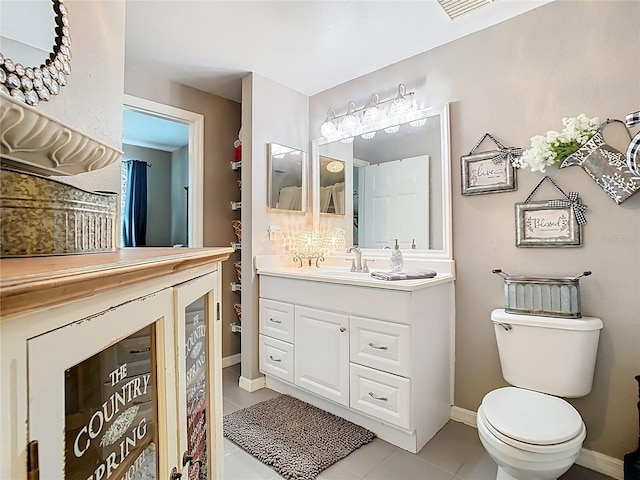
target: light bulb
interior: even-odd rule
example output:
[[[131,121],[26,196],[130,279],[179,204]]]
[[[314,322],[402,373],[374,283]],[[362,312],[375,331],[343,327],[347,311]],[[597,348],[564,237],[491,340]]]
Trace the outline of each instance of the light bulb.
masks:
[[[350,137],[342,139],[339,141],[345,144],[349,144],[353,142],[354,140],[354,138],[353,137]]]
[[[424,125],[426,125],[425,124],[427,120],[426,118],[421,118],[423,119],[418,119],[410,122],[411,127],[418,128]]]
[[[361,135],[361,139],[362,138],[366,140],[374,138],[376,134],[376,131],[370,131],[372,132],[368,132]]]
[[[328,109],[327,116],[320,128],[321,135],[325,137],[331,137],[337,133],[337,128],[333,121],[335,117],[335,111],[332,109]]]
[[[341,120],[340,127],[342,132],[347,135],[352,134],[358,129],[359,125],[359,121],[356,116],[352,114],[348,114]]]
[[[320,130],[321,134],[325,137],[330,137],[336,134],[337,132],[337,128],[333,122],[329,121],[326,121],[321,125]]]
[[[385,132],[391,134],[395,133],[399,131],[400,127],[399,125],[395,125],[395,126],[388,127],[384,129]]]
[[[337,173],[341,172],[344,168],[344,164],[342,161],[334,160],[330,162],[326,165],[327,172],[328,171],[333,173]]]
[[[383,117],[383,113],[378,106],[379,97],[377,93],[373,93],[370,101],[363,113],[363,124],[368,127],[374,129]]]
[[[342,119],[340,123],[340,128],[343,134],[347,135],[351,135],[356,132],[356,131],[360,125],[360,122],[358,118],[355,114],[355,108],[356,110],[355,102],[349,101],[347,113]]]
[[[368,107],[364,110],[363,115],[363,124],[368,127],[376,127],[377,125],[383,117],[382,112],[378,106],[371,106],[373,107]]]
[[[411,107],[409,100],[405,98],[406,90],[404,84],[399,84],[398,89],[398,94],[394,100],[393,100],[389,109],[389,115],[393,117],[405,115],[410,111]]]

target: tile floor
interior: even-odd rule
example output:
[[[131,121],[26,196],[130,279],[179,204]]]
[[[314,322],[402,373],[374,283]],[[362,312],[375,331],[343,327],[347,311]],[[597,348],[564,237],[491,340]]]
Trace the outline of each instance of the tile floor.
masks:
[[[377,438],[369,444],[365,445],[321,473],[317,480],[407,480],[411,479],[430,480],[495,480],[497,466],[486,453],[478,438],[476,429],[450,420],[418,454],[412,454]],[[225,480],[275,480],[284,478],[225,438]],[[240,365],[234,365],[223,370],[223,409],[225,414],[277,396],[277,392],[265,389],[250,393],[238,388],[238,382],[240,371]],[[574,465],[560,480],[606,480],[611,478],[579,466]]]

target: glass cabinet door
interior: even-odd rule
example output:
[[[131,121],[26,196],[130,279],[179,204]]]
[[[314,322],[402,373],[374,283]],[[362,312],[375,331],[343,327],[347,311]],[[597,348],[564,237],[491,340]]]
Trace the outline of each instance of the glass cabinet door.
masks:
[[[215,359],[221,358],[220,325],[215,312],[216,300],[213,293],[217,287],[217,274],[211,274],[182,285],[175,287],[177,329],[176,336],[179,347],[178,358],[179,372],[185,372],[180,376],[178,398],[180,430],[179,439],[182,450],[183,478],[190,480],[202,480],[222,478],[222,463],[220,459],[223,454],[221,439],[221,362]]]
[[[157,424],[157,412],[156,377],[153,365],[156,354],[155,341],[155,324],[152,324],[70,368],[65,371],[65,480],[82,480],[105,477],[153,479],[158,478],[156,466]]]
[[[166,479],[175,464],[167,461],[175,459],[177,446],[167,433],[175,430],[177,422],[173,409],[167,409],[167,400],[175,394],[175,387],[168,384],[163,373],[168,366],[175,367],[166,332],[171,333],[173,321],[172,295],[170,289],[130,303],[32,339],[28,340],[29,384],[29,440],[38,442],[40,477],[70,480],[101,480]]]

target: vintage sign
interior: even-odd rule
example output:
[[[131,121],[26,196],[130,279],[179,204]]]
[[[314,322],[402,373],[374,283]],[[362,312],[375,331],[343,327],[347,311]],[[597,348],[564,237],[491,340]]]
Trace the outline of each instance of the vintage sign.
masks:
[[[587,205],[581,203],[578,192],[571,192],[567,195],[551,177],[545,175],[539,181],[524,202],[515,204],[516,230],[516,247],[562,247],[581,246],[581,226],[587,223],[584,213],[588,209]],[[549,181],[563,197],[559,199],[535,202],[530,201],[545,181]]]
[[[502,192],[517,190],[515,170],[512,161],[523,153],[521,148],[505,147],[490,134],[486,133],[472,149],[469,154],[461,157],[461,163],[462,195],[471,195]],[[498,146],[497,150],[476,153],[475,151],[485,138],[489,138]]]
[[[185,319],[185,334],[186,338],[185,345],[186,375],[187,415],[187,438],[189,452],[194,456],[188,470],[188,476],[189,480],[207,479],[207,374],[206,324],[204,308],[197,301],[187,308]]]
[[[568,246],[581,246],[581,229],[570,206],[562,206],[558,207],[550,206],[548,201],[540,202],[518,203],[514,206],[516,210],[516,247],[545,247]]]
[[[151,326],[142,330],[69,369],[65,373],[65,480],[131,480],[135,478],[156,478],[155,417],[156,413],[155,376],[151,368]]]

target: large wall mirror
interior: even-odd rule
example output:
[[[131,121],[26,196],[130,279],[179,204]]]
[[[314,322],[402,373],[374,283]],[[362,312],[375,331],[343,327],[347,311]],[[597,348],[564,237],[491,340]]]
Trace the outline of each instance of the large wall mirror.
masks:
[[[317,173],[314,177],[314,187],[318,192],[313,198],[317,205],[319,229],[344,228],[347,246],[356,245],[364,249],[379,250],[391,247],[396,237],[403,250],[440,258],[451,258],[451,203],[448,105],[421,110],[411,115],[411,120],[398,126],[375,131],[375,135],[365,133],[349,139],[327,142],[324,138],[313,141],[313,163]],[[329,167],[334,161],[344,165],[344,176],[331,177]],[[341,199],[338,187],[336,194],[337,201],[333,201],[333,186],[341,183],[346,194]],[[344,210],[338,209],[332,203],[339,205],[342,199]],[[336,162],[331,168],[340,168]]]
[[[307,157],[306,152],[275,143],[268,143],[268,206],[270,210],[307,212]]]
[[[58,95],[67,82],[67,77],[71,72],[70,62],[71,60],[69,26],[66,6],[63,0],[2,0],[0,20],[0,91],[35,107],[40,101],[47,101],[53,96]]]

